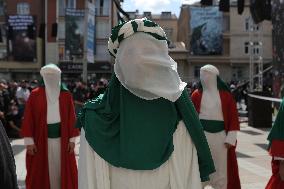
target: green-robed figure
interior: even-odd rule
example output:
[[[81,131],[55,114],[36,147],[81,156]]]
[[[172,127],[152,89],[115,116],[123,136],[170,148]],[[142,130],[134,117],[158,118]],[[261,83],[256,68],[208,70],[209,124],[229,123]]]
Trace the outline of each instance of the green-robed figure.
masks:
[[[186,83],[182,82],[177,72],[177,64],[168,54],[168,47],[166,35],[162,28],[152,21],[143,18],[130,21],[119,25],[113,28],[108,44],[109,53],[115,58],[114,71],[108,87],[105,93],[85,104],[78,116],[77,127],[81,128],[81,135],[79,157],[79,188],[86,189],[202,189],[202,181],[207,181],[209,177],[215,170],[208,144],[196,112],[185,88]]]

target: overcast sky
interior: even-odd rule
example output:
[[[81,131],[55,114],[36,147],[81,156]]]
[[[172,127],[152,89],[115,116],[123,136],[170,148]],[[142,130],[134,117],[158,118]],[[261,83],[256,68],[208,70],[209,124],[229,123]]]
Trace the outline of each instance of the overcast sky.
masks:
[[[123,9],[126,11],[135,11],[137,8],[139,11],[139,13],[143,13],[145,11],[150,11],[154,13],[160,13],[163,11],[170,11],[174,13],[178,16],[179,16],[180,8],[183,2],[184,3],[191,4],[201,0],[124,0],[123,5]]]

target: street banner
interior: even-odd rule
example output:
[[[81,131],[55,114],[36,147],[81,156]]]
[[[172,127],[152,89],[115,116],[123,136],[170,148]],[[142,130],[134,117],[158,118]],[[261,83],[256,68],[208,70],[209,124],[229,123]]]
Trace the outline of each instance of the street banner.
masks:
[[[6,30],[8,41],[7,39],[8,53],[8,59],[14,61],[32,62],[36,62],[37,61],[36,50],[36,36],[35,17],[30,15],[11,15],[7,17],[7,26]]]
[[[222,12],[220,12],[218,7],[190,7],[190,13],[191,17],[190,22],[191,33],[190,50],[191,54],[196,55],[221,55],[223,51],[223,31],[222,33],[223,16]]]
[[[95,45],[95,5],[91,3],[88,2],[88,12],[86,21],[87,35],[86,50],[87,48],[87,62],[90,63],[94,63]]]
[[[72,61],[74,55],[75,56],[83,57],[84,49],[84,20],[85,10],[81,10],[69,8],[66,8],[65,23],[66,24],[65,29],[65,53],[68,59]]]

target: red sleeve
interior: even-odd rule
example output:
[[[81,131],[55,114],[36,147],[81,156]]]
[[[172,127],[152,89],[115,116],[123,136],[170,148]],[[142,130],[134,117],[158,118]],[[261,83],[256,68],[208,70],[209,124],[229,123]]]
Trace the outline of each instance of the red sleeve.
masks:
[[[199,113],[200,111],[201,95],[201,93],[197,90],[196,90],[192,93],[191,98],[197,112]]]
[[[269,152],[271,156],[279,157],[284,158],[284,140],[273,140],[270,147]]]
[[[35,98],[35,94],[32,92],[25,106],[24,115],[24,116],[21,127],[21,133],[20,133],[22,137],[34,137],[34,123],[33,111],[33,106]]]
[[[230,114],[229,125],[229,131],[240,130],[240,128],[238,112],[237,108],[236,103],[232,94],[230,93],[229,93],[228,97],[229,103],[228,101],[229,116]]]
[[[74,137],[79,136],[79,129],[75,128],[76,121],[76,117],[74,105],[73,98],[71,94],[69,96],[69,108],[68,112],[69,116],[68,114],[69,120],[69,138],[70,138]]]

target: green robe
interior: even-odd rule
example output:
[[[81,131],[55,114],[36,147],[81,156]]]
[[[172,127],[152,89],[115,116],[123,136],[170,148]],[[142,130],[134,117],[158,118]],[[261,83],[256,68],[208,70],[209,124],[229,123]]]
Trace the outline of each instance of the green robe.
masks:
[[[173,139],[173,135],[179,121],[183,120],[197,150],[198,155],[201,180],[205,181],[209,179],[209,174],[213,173],[215,170],[209,147],[197,114],[189,97],[185,90],[176,102],[171,102],[165,99],[161,98],[153,100],[145,100],[138,97],[131,93],[121,85],[114,74],[105,93],[97,98],[86,103],[78,116],[77,128],[84,127],[86,140],[96,153],[113,166],[136,170],[152,170],[159,167],[168,160],[174,150]]]
[[[282,99],[281,107],[280,105],[279,111],[277,115],[276,119],[270,132],[268,136],[268,139],[270,143],[274,140],[284,140],[284,115],[283,117],[284,113],[284,102]]]

